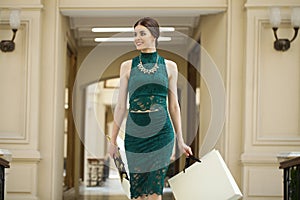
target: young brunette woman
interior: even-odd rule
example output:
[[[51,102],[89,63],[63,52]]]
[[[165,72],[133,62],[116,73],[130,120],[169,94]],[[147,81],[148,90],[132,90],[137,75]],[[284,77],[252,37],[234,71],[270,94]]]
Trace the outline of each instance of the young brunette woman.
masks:
[[[157,21],[152,18],[147,17],[137,21],[134,26],[134,42],[136,49],[140,51],[139,55],[131,60],[126,61],[121,64],[120,75],[120,85],[118,101],[114,111],[114,123],[110,147],[110,155],[112,156],[116,150],[117,146],[116,141],[120,126],[127,112],[127,96],[129,96],[129,109],[127,117],[125,133],[125,146],[126,154],[130,176],[130,190],[132,199],[143,200],[161,200],[162,198],[165,177],[171,157],[174,144],[174,135],[176,135],[178,144],[181,151],[187,155],[192,155],[191,149],[183,140],[182,133],[180,109],[177,97],[177,82],[178,72],[176,63],[172,61],[165,59],[158,54],[156,50],[160,33]]]

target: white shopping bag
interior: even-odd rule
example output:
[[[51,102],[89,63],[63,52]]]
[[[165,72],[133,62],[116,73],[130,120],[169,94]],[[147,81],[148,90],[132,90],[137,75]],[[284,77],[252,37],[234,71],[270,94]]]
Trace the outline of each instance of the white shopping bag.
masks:
[[[131,200],[130,193],[130,184],[129,180],[125,179],[124,178],[121,182],[122,187],[124,192],[129,200],[130,198]]]
[[[236,200],[241,198],[242,194],[224,161],[220,154],[217,150],[212,150],[201,159],[201,163],[197,162],[193,164],[184,171],[186,172],[181,172],[169,179],[169,183],[173,192],[174,196],[176,200]]]

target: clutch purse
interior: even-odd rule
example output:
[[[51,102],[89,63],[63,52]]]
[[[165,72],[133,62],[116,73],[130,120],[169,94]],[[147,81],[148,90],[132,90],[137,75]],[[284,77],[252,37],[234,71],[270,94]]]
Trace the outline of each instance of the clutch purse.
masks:
[[[119,147],[118,147],[116,152],[117,153],[113,154],[113,159],[119,173],[120,178],[122,187],[128,199],[132,199],[130,197],[130,186],[129,177],[126,171],[124,162],[123,161],[121,156]]]
[[[113,159],[117,169],[119,173],[120,178],[122,187],[128,199],[132,199],[130,197],[130,186],[129,177],[126,171],[125,165],[122,159],[121,152],[120,154],[120,149],[118,146],[117,149],[115,153],[113,155]],[[107,135],[106,136],[109,142],[110,140],[111,142],[111,138]]]
[[[120,177],[121,181],[123,181],[125,179],[129,180],[129,178],[125,168],[125,165],[123,161],[121,156],[119,146],[115,154],[113,154],[113,159],[116,166],[118,170]]]

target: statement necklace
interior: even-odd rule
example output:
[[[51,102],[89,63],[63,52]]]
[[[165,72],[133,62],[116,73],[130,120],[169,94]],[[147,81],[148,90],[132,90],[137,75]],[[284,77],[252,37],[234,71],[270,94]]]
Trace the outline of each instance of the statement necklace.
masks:
[[[147,69],[143,66],[141,58],[141,54],[139,57],[139,59],[140,61],[138,65],[137,65],[139,70],[145,74],[147,73],[148,74],[154,74],[157,70],[159,68],[158,65],[158,58],[159,56],[157,55],[156,63],[154,65],[151,69]]]

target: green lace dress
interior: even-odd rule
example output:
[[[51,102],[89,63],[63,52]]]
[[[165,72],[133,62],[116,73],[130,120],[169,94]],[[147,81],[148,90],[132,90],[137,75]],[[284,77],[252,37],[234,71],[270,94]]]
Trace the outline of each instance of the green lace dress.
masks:
[[[140,196],[155,194],[162,195],[165,177],[170,160],[174,143],[174,132],[167,108],[168,84],[168,77],[164,58],[160,57],[156,52],[152,53],[141,53],[140,56],[133,58],[128,87],[130,107],[126,123],[125,138],[125,146],[126,154],[130,176],[130,184],[131,198],[136,198]],[[141,60],[143,67],[150,70],[157,63],[158,69],[153,73],[144,73],[138,66]]]

